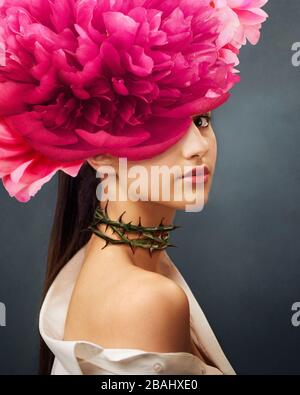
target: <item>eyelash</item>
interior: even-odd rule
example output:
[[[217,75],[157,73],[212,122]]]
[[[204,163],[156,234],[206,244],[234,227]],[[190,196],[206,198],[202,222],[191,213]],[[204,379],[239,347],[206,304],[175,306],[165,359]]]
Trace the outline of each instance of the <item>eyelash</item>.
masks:
[[[211,117],[202,115],[196,117],[195,116],[194,121],[196,125],[197,121],[203,118],[206,120],[207,124],[206,126],[199,126],[195,125],[199,128],[206,128],[210,125],[211,121]]]

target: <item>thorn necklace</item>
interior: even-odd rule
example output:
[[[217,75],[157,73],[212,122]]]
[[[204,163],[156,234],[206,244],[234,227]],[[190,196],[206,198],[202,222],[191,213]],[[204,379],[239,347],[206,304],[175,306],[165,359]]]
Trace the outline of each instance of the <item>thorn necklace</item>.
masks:
[[[106,248],[109,244],[128,244],[130,247],[133,253],[135,253],[135,249],[139,247],[149,249],[149,253],[151,257],[154,250],[162,250],[168,247],[177,247],[176,245],[168,243],[169,236],[169,232],[180,227],[175,225],[164,225],[163,222],[164,216],[161,220],[159,226],[147,227],[142,225],[140,216],[138,225],[133,225],[132,221],[125,223],[122,218],[126,211],[125,211],[119,216],[118,220],[114,221],[109,218],[107,209],[109,200],[104,207],[106,208],[97,207],[94,214],[93,223],[86,229],[91,231],[97,236],[104,239],[106,243],[102,249]],[[98,229],[98,224],[106,224],[105,232],[110,226],[113,234],[116,233],[121,239],[114,239]],[[138,233],[138,238],[130,239],[125,235],[128,233]]]

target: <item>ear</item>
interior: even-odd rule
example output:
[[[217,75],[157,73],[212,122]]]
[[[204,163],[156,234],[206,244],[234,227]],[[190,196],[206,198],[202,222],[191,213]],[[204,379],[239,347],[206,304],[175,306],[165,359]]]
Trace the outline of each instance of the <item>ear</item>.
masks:
[[[105,154],[101,154],[99,155],[98,155],[88,158],[87,161],[91,167],[95,169],[97,171],[98,168],[103,165],[113,165],[113,158],[109,155]]]

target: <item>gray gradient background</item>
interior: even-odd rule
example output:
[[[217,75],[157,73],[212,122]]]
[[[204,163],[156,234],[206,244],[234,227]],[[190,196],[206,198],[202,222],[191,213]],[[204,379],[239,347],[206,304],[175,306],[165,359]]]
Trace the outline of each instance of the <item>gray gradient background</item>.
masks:
[[[214,126],[219,144],[217,168],[209,202],[204,211],[199,213],[178,212],[176,222],[184,227],[172,234],[172,241],[179,246],[168,251],[186,279],[203,309],[228,358],[238,374],[300,374],[300,327],[291,326],[291,305],[300,299],[300,164],[299,160],[300,140],[299,104],[300,90],[300,69],[291,65],[292,44],[300,40],[300,0],[271,0],[265,8],[270,17],[263,27],[262,39],[256,47],[249,46],[242,48],[240,69],[242,80],[233,90],[230,101],[215,112]],[[45,267],[46,251],[53,213],[57,178],[42,188],[38,195],[25,205],[9,198],[1,185],[0,228],[1,251],[0,258],[0,301],[5,303],[7,308],[7,327],[0,327],[0,374],[36,374],[38,362],[38,322],[39,304]]]

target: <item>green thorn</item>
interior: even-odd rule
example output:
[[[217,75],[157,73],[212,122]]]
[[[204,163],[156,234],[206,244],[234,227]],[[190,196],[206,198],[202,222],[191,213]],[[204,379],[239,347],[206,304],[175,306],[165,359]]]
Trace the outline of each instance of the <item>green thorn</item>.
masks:
[[[105,215],[108,216],[108,204],[109,200],[107,200],[105,207]]]
[[[118,221],[122,223],[123,223],[122,220],[122,218],[126,211],[124,211],[119,217]]]
[[[162,217],[161,221],[160,222],[159,226],[163,226],[163,219],[165,219],[165,217]]]
[[[133,253],[134,254],[135,254],[135,250],[131,242],[130,241],[129,245]]]
[[[102,247],[102,249],[106,248],[108,246],[109,242],[110,241],[106,240],[106,243],[104,247]]]

